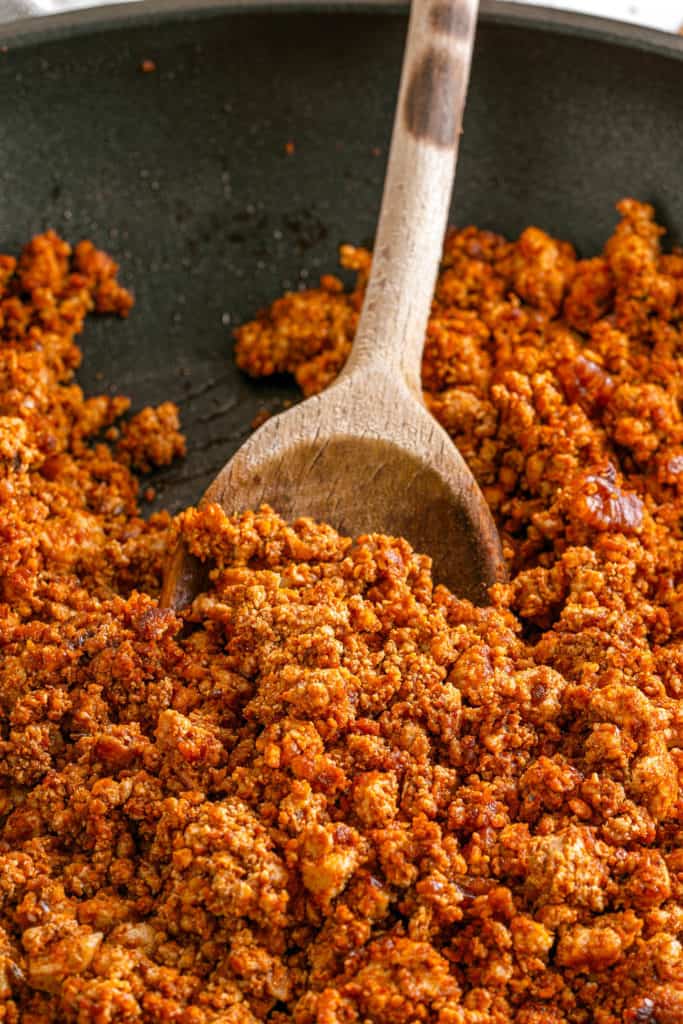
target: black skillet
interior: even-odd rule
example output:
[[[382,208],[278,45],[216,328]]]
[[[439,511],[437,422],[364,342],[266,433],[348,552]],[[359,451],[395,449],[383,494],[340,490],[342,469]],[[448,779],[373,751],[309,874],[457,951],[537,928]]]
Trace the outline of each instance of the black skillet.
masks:
[[[297,395],[288,381],[251,382],[240,375],[231,361],[231,328],[286,289],[304,286],[335,266],[339,242],[370,243],[378,207],[406,24],[405,7],[380,3],[267,5],[223,3],[170,3],[123,6],[0,27],[0,251],[14,251],[34,233],[51,225],[72,241],[88,236],[120,260],[122,280],[136,291],[137,303],[128,323],[92,319],[82,338],[86,358],[79,379],[90,393],[106,390],[131,395],[135,407],[171,398],[180,404],[189,443],[187,461],[155,474],[159,505],[175,509],[194,501],[248,432],[255,413]],[[598,251],[615,223],[614,202],[625,194],[652,201],[674,240],[683,241],[683,41],[651,31],[511,4],[485,5],[479,26],[452,218],[515,235],[531,222],[574,241],[582,255]],[[155,61],[156,71],[142,72],[142,61]]]

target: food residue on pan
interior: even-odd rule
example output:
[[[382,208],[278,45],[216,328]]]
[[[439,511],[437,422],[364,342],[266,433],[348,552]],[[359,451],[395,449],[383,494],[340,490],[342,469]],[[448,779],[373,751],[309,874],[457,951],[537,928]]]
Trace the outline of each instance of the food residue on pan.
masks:
[[[177,409],[168,401],[122,422],[126,399],[84,395],[72,378],[82,356],[74,341],[89,311],[126,315],[132,303],[109,258],[84,242],[72,250],[52,232],[32,240],[18,260],[0,255],[0,1017],[3,1024],[167,1024],[414,1024],[679,1024],[683,1019],[683,807],[678,782],[683,765],[683,373],[683,253],[662,254],[651,207],[626,199],[619,224],[601,256],[578,261],[571,247],[531,227],[515,242],[469,227],[447,237],[422,364],[426,402],[459,446],[482,486],[502,532],[512,580],[494,590],[492,607],[479,610],[432,583],[428,558],[403,541],[375,535],[352,540],[307,519],[288,525],[266,508],[230,520],[215,506],[141,518],[133,469],[163,464],[183,453]],[[328,275],[318,289],[287,295],[238,332],[237,362],[252,375],[291,371],[306,395],[332,382],[350,351],[371,256],[346,246],[342,263],[359,274],[352,292]],[[214,567],[210,585],[182,618],[157,607],[162,557],[178,533]]]

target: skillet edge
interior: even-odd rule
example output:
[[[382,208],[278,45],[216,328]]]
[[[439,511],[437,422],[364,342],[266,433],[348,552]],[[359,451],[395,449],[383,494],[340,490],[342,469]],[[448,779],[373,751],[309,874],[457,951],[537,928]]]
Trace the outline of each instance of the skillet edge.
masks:
[[[50,16],[39,16],[19,20],[0,27],[0,46],[16,49],[58,40],[135,25],[157,25],[210,18],[221,14],[318,12],[322,14],[346,12],[365,14],[394,13],[407,14],[409,4],[400,0],[198,0],[142,0],[138,3],[115,4],[78,10]],[[480,15],[482,22],[512,26],[588,39],[683,61],[683,37],[651,28],[548,7],[532,6],[507,0],[481,0]]]

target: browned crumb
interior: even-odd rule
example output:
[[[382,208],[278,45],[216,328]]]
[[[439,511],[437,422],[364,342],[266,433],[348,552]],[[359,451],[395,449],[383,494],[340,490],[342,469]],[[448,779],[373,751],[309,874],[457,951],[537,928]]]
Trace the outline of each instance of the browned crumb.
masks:
[[[273,415],[272,411],[264,408],[257,413],[253,418],[251,422],[251,428],[255,430],[268,420]]]
[[[147,58],[142,60],[140,64],[140,70],[144,73],[154,73],[157,69],[157,65],[155,61],[151,59]]]
[[[146,407],[120,426],[121,436],[116,445],[117,453],[121,460],[141,472],[149,472],[152,468],[170,464],[175,458],[183,456],[186,449],[185,440],[179,429],[180,423],[178,407],[173,402],[164,402],[155,408]]]

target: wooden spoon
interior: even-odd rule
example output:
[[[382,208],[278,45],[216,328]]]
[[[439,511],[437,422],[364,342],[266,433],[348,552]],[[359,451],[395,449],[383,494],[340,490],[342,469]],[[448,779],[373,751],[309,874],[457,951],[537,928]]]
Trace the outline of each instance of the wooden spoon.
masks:
[[[477,12],[477,0],[413,0],[394,128],[370,278],[352,352],[342,373],[328,390],[265,422],[232,457],[207,490],[201,502],[217,502],[231,515],[268,503],[287,520],[308,515],[354,537],[370,531],[405,537],[418,550],[432,556],[435,579],[478,604],[486,603],[488,586],[505,575],[498,534],[482,494],[452,440],[428,412],[421,398],[420,371],[425,332],[443,243],[467,87]],[[185,608],[204,585],[199,563],[180,545],[168,560],[161,600],[165,607]]]

